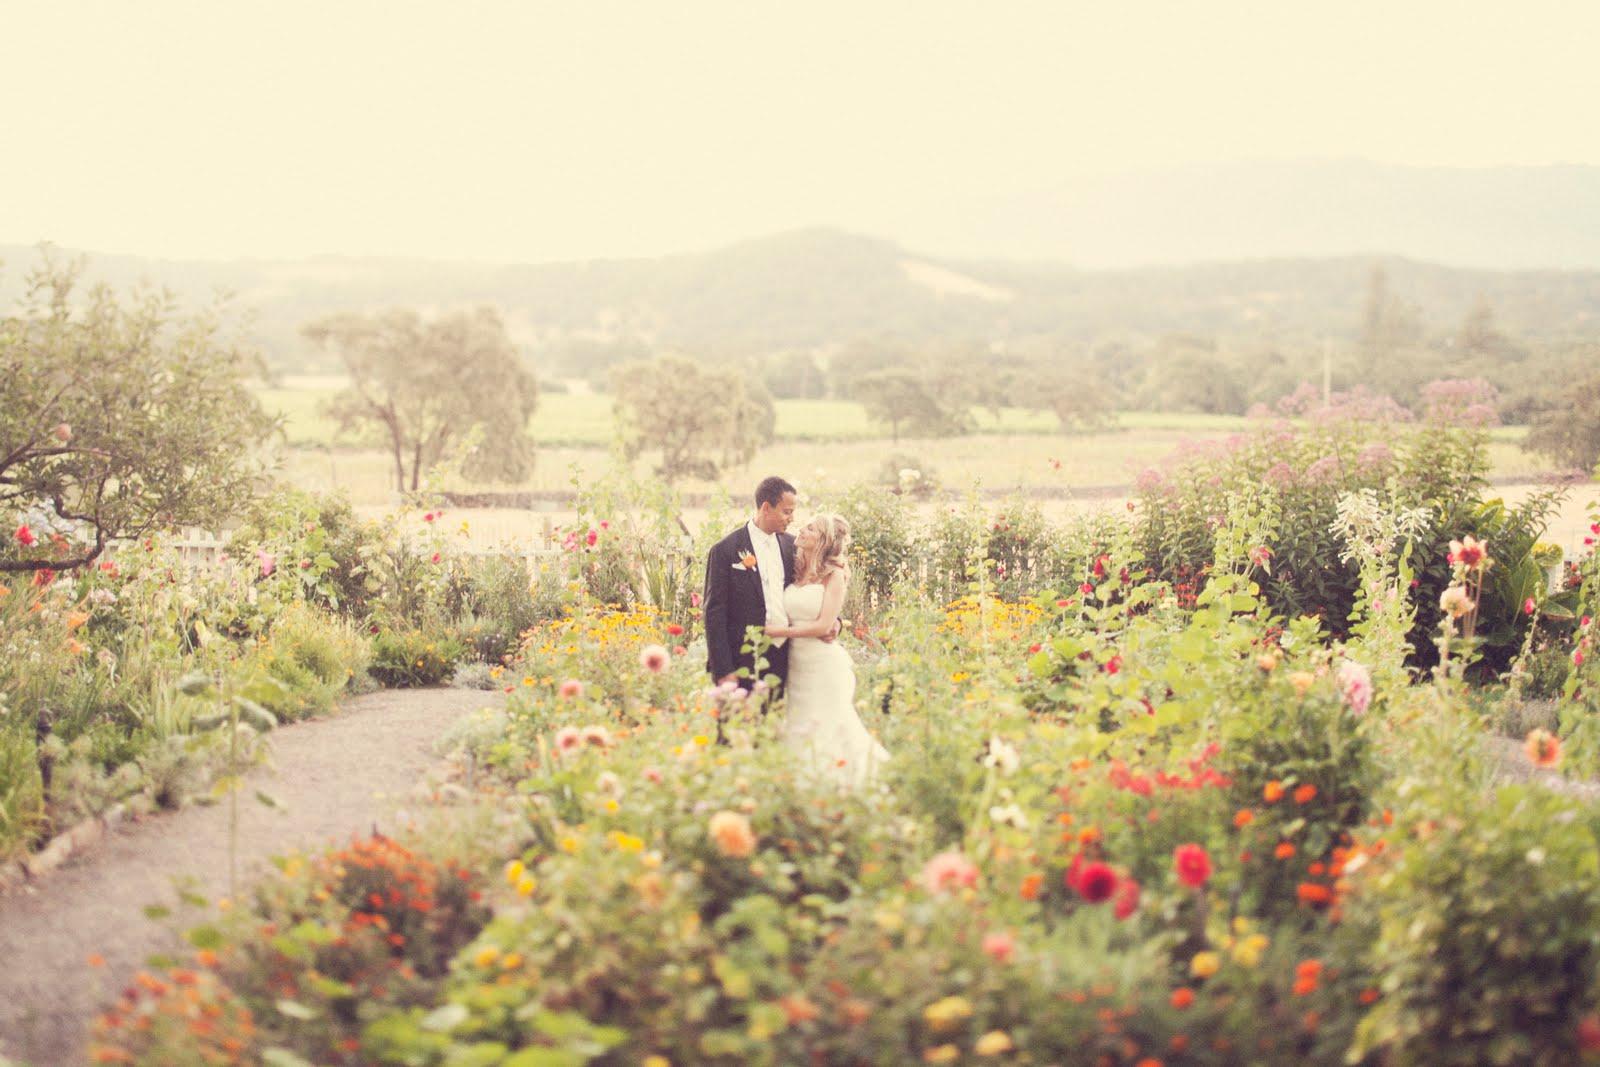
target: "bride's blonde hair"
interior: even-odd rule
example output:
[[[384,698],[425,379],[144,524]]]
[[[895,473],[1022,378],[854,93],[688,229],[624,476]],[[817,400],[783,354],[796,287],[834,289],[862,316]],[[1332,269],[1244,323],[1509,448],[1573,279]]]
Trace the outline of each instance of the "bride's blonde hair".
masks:
[[[805,526],[818,534],[816,544],[810,552],[801,551],[796,568],[796,584],[809,584],[822,582],[835,573],[849,574],[848,551],[851,541],[849,524],[841,515],[826,513],[813,517]]]

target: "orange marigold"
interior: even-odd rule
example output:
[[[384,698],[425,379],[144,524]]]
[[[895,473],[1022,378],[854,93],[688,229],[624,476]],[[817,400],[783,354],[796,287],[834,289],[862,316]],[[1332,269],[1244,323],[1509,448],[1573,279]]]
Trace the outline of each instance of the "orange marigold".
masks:
[[[1244,828],[1251,824],[1255,819],[1254,812],[1250,809],[1240,809],[1234,817],[1234,825],[1238,828]]]
[[[1281,781],[1277,780],[1272,780],[1267,783],[1263,789],[1263,797],[1266,803],[1275,803],[1283,797],[1285,789]]]
[[[1312,784],[1308,783],[1300,786],[1295,790],[1293,797],[1295,803],[1304,805],[1314,799],[1317,795],[1317,787]]]

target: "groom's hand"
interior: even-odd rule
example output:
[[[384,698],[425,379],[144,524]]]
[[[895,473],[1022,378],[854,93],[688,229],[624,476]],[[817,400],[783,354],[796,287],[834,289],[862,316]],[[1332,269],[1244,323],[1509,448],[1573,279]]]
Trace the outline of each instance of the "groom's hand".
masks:
[[[831,643],[835,641],[842,631],[844,623],[842,619],[836,619],[834,626],[830,633],[822,639],[825,643]]]
[[[715,680],[718,686],[726,684],[738,682],[738,676],[735,671]]]

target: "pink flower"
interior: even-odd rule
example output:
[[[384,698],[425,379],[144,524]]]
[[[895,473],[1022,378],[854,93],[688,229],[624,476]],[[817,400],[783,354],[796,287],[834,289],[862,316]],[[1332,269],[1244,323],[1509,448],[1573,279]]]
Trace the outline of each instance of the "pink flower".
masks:
[[[1116,919],[1125,920],[1137,911],[1140,902],[1141,890],[1140,884],[1132,878],[1125,878],[1119,883],[1114,902],[1114,912]]]
[[[981,947],[983,952],[1001,964],[1010,963],[1015,953],[1015,940],[1012,934],[1006,931],[988,933],[983,939]]]
[[[436,552],[431,555],[431,562],[434,564],[438,564],[441,559],[441,553]]]
[[[437,517],[434,512],[428,512],[423,516],[425,523],[433,523]]]
[[[583,734],[577,727],[564,727],[557,731],[553,738],[553,744],[557,755],[564,755],[580,749],[584,743]]]
[[[1368,710],[1373,693],[1373,687],[1370,673],[1363,665],[1346,659],[1341,665],[1336,675],[1336,679],[1342,700],[1355,715],[1362,715]]]
[[[569,678],[563,681],[559,689],[559,695],[564,699],[575,699],[582,696],[584,688],[581,681]]]
[[[697,609],[701,606],[702,600],[701,594],[697,592],[691,592],[690,599],[691,607]]]
[[[651,644],[642,649],[640,655],[640,663],[642,668],[653,674],[662,674],[670,664],[670,655],[665,647],[657,644]]]
[[[585,542],[588,546],[592,547],[596,545],[598,540],[598,533],[595,529],[590,529],[585,538]]]
[[[1455,564],[1460,564],[1468,569],[1472,569],[1482,563],[1486,556],[1485,546],[1470,535],[1466,535],[1462,540],[1451,540],[1448,562]]]
[[[1531,596],[1525,599],[1523,606],[1523,610],[1526,615],[1534,615],[1536,608],[1535,599]]]
[[[73,433],[70,425],[65,422],[60,422],[52,429],[52,434],[57,441],[64,444],[71,440]]]
[[[17,543],[25,547],[31,546],[35,544],[37,539],[27,524],[21,524],[17,529],[15,533],[15,539]]]
[[[934,856],[926,864],[922,873],[923,886],[931,893],[943,893],[962,888],[970,888],[976,885],[979,873],[977,868],[959,851],[948,851]]]
[[[642,775],[646,780],[654,784],[659,784],[663,779],[662,773],[658,768],[652,767],[648,767],[643,770]]]
[[[1203,846],[1191,843],[1178,846],[1173,853],[1174,867],[1179,879],[1185,884],[1192,887],[1202,886],[1208,881],[1212,871],[1212,864]]]
[[[257,555],[260,578],[268,578],[275,570],[276,563],[274,555],[262,549],[257,549]]]

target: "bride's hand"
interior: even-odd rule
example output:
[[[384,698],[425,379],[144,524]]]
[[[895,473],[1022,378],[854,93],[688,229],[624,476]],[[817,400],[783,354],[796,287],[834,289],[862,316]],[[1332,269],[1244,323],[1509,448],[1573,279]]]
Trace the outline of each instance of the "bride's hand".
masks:
[[[775,624],[767,624],[764,629],[765,634],[769,637],[774,638],[781,638],[788,637],[787,627]]]

